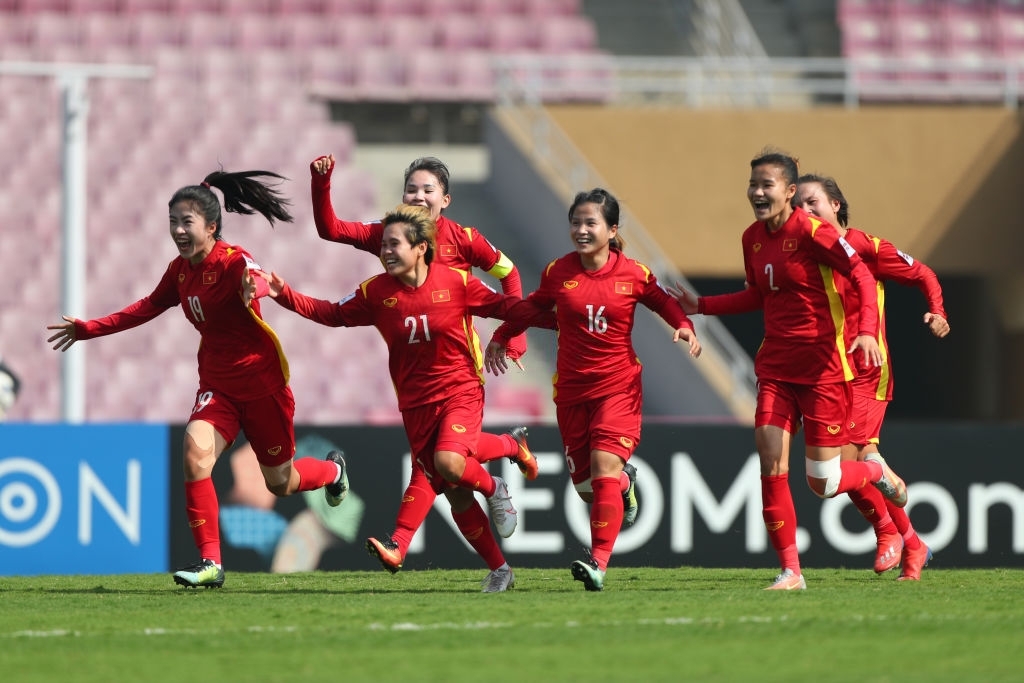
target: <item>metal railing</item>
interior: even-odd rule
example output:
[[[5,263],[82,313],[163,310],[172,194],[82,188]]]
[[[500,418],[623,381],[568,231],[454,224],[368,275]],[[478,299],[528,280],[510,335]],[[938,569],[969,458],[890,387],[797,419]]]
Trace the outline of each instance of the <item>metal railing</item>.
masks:
[[[787,58],[749,57],[619,57],[597,54],[562,56],[534,55],[495,59],[499,103],[587,101],[623,104],[668,104],[695,107],[784,107],[830,103],[853,107],[877,102],[999,104],[1013,109],[1019,108],[1024,84],[1024,61],[1008,59],[963,60],[953,59],[908,60],[902,59]]]

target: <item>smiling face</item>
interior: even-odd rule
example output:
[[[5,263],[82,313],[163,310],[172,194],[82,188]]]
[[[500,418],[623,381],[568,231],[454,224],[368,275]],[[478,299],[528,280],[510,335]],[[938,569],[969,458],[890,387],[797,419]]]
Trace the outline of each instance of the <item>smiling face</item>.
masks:
[[[583,202],[576,206],[570,218],[570,235],[576,250],[586,268],[591,269],[598,269],[607,262],[609,251],[609,242],[617,235],[618,225],[609,226],[598,204],[587,202]]]
[[[451,196],[446,193],[442,184],[435,175],[426,170],[420,169],[411,173],[406,183],[402,199],[403,204],[427,207],[432,218],[436,221],[442,212],[451,202]]]
[[[383,233],[381,251],[381,260],[386,270],[389,274],[407,284],[415,286],[421,283],[421,279],[425,278],[427,267],[425,256],[428,246],[426,242],[421,242],[416,245],[411,245],[405,231],[410,227],[407,223],[395,222],[386,226]]]
[[[189,201],[183,200],[172,205],[169,210],[169,226],[170,234],[178,249],[180,256],[195,265],[201,262],[212,251],[215,241],[216,223],[207,223],[202,214],[198,213],[193,203]]]
[[[794,204],[800,207],[809,214],[819,217],[835,226],[840,227],[840,223],[837,214],[840,208],[840,202],[829,197],[821,183],[817,182],[800,182],[794,200]]]
[[[747,193],[748,199],[753,209],[756,220],[765,222],[771,231],[780,228],[792,213],[791,200],[796,191],[796,185],[787,183],[782,166],[774,164],[761,164],[752,168]]]

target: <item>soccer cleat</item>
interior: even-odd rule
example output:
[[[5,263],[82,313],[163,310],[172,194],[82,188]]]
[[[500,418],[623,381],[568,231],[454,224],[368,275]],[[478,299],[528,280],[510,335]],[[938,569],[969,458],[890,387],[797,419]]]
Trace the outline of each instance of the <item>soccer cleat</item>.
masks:
[[[891,470],[882,456],[877,453],[871,453],[865,456],[865,460],[876,462],[882,467],[882,478],[876,482],[872,482],[875,487],[891,502],[898,507],[905,507],[907,500],[907,493],[906,486],[903,480]]]
[[[516,464],[524,476],[529,480],[534,480],[538,477],[539,471],[538,463],[529,448],[527,442],[528,433],[526,426],[519,426],[507,432],[516,442],[518,446],[518,452],[516,456],[509,456],[510,461]]]
[[[636,520],[638,512],[638,503],[636,495],[636,468],[631,464],[627,462],[624,467],[624,471],[628,476],[630,483],[628,488],[623,494],[624,507],[623,516],[623,526],[626,527],[632,526]]]
[[[900,564],[900,557],[903,550],[903,537],[897,533],[890,534],[881,534],[877,540],[877,549],[874,564],[874,570],[877,574],[881,574],[894,568]]]
[[[782,590],[786,591],[795,590],[806,590],[806,583],[804,577],[800,574],[794,573],[792,569],[787,568],[780,574],[776,578],[772,585],[764,589],[767,590]]]
[[[341,474],[339,479],[336,483],[329,484],[324,487],[325,498],[329,506],[336,507],[344,500],[348,493],[349,489],[349,482],[347,474],[347,469],[343,452],[339,450],[331,450],[327,455],[325,459],[335,463],[340,467]]]
[[[911,550],[905,547],[903,551],[901,562],[901,573],[897,580],[901,581],[908,580],[919,581],[923,567],[927,566],[933,555],[929,547],[921,540],[918,549]]]
[[[517,523],[517,510],[513,507],[506,483],[499,477],[493,477],[495,484],[495,493],[487,499],[492,521],[502,538],[508,538],[515,531]]]
[[[482,583],[482,593],[490,593],[503,592],[515,586],[515,578],[511,568],[506,566],[506,567],[493,570],[489,573]]]
[[[578,560],[573,562],[570,567],[572,575],[575,580],[583,582],[586,590],[596,592],[603,590],[603,583],[605,572],[598,568],[596,561],[590,559],[586,561]]]
[[[403,567],[403,558],[398,549],[398,544],[388,536],[382,541],[372,537],[367,539],[365,546],[369,554],[379,560],[383,568],[393,574],[397,573]]]
[[[210,588],[221,588],[224,582],[225,574],[222,568],[217,566],[212,560],[203,559],[198,562],[175,572],[173,578],[175,583],[186,587],[195,588],[201,587]]]

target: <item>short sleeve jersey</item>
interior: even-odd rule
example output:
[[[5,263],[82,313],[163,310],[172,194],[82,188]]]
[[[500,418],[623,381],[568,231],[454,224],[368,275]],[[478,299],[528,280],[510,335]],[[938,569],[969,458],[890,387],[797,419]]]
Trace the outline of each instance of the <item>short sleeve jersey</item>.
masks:
[[[164,311],[180,304],[185,316],[200,334],[200,345],[197,353],[200,387],[216,390],[235,400],[246,400],[263,397],[279,391],[288,382],[288,365],[277,335],[262,318],[258,300],[246,308],[240,294],[243,273],[248,269],[261,270],[260,266],[242,249],[218,240],[209,255],[197,266],[180,257],[174,259],[151,294],[119,312],[91,321],[83,321],[75,328],[80,338],[88,339],[132,328],[154,318]]]
[[[357,290],[338,302],[311,298],[286,286],[278,297],[279,303],[314,321],[331,326],[376,326],[389,349],[389,370],[401,410],[439,401],[466,387],[483,385],[482,355],[478,338],[471,324],[472,315],[503,318],[523,300],[498,293],[464,270],[433,264],[425,281],[420,287],[412,287],[387,274],[378,275],[361,283]]]

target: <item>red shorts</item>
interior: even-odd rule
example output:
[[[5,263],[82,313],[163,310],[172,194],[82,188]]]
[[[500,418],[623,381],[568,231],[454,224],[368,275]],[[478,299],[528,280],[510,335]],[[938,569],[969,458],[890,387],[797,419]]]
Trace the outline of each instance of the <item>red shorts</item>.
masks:
[[[876,395],[874,382],[868,383],[861,387],[855,379],[852,388],[852,398],[849,423],[850,431],[850,443],[860,446],[870,443],[878,444],[880,440],[880,431],[888,404],[888,400],[879,400]]]
[[[628,461],[640,441],[642,392],[637,385],[625,391],[584,402],[556,408],[556,415],[572,482],[577,485],[590,479],[591,451],[598,450],[610,452]]]
[[[799,431],[801,418],[805,433],[806,446],[823,447],[837,447],[849,443],[848,417],[851,400],[851,393],[848,381],[813,385],[805,385],[772,380],[760,380],[758,384],[757,407],[755,417],[755,427],[770,425],[779,427],[791,433]]]
[[[423,471],[435,492],[440,493],[454,485],[446,480],[435,470],[434,453],[438,451],[453,451],[469,458],[476,453],[481,430],[484,404],[483,386],[474,391],[461,391],[445,400],[414,407],[402,412],[403,421],[410,446],[413,466]]]
[[[234,441],[241,429],[255,451],[259,463],[268,467],[274,467],[289,461],[294,457],[296,447],[294,429],[295,402],[291,388],[287,385],[272,395],[248,401],[240,401],[228,398],[212,390],[200,388],[189,421],[201,420],[211,423],[229,445]]]

